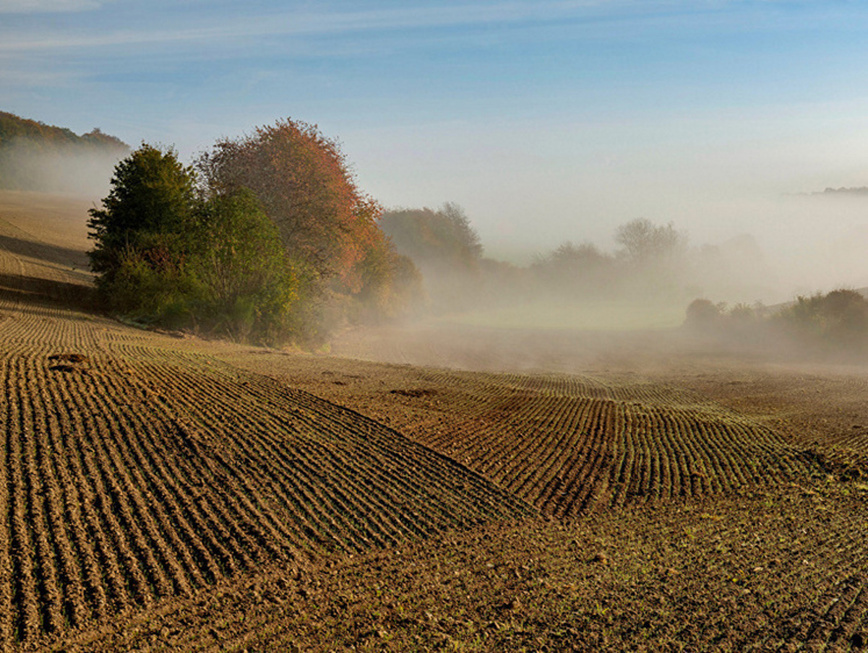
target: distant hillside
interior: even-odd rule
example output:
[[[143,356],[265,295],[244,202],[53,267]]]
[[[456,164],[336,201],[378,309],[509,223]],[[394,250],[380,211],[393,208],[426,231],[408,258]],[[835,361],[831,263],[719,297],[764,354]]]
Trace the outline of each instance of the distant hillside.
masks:
[[[130,151],[130,147],[120,140],[97,129],[79,136],[67,128],[53,126],[0,111],[0,188],[10,189],[76,193],[88,195],[101,193],[108,185],[114,165]]]
[[[47,148],[61,148],[66,146],[81,147],[87,147],[95,149],[112,150],[123,154],[129,151],[129,146],[116,137],[104,133],[97,128],[88,133],[79,136],[70,130],[19,117],[10,113],[0,111],[0,147],[4,147],[16,140],[24,139]]]
[[[824,191],[811,193],[814,195],[837,195],[860,196],[868,196],[868,187],[841,187],[837,188],[827,187]]]

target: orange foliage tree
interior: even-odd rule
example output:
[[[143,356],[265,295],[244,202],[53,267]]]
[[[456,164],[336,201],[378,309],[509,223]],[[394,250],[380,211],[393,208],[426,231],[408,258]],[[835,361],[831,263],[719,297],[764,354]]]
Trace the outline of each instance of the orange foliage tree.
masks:
[[[362,279],[360,265],[369,249],[383,245],[384,236],[376,224],[383,210],[376,201],[359,190],[338,143],[324,136],[315,125],[285,119],[272,126],[259,127],[251,135],[219,141],[211,152],[201,156],[198,165],[211,192],[222,193],[245,187],[253,191],[266,212],[277,226],[287,251],[294,261],[322,279],[338,278],[349,292],[358,292]]]
[[[310,301],[312,296],[339,295],[361,305],[365,317],[390,315],[401,311],[400,305],[409,300],[421,282],[412,262],[399,255],[378,224],[383,210],[378,202],[360,190],[338,142],[323,135],[315,125],[284,118],[273,125],[256,128],[253,133],[239,138],[219,140],[212,151],[201,156],[197,163],[208,194],[220,195],[246,188],[252,190],[268,217],[276,224],[288,256],[300,274],[301,292]]]

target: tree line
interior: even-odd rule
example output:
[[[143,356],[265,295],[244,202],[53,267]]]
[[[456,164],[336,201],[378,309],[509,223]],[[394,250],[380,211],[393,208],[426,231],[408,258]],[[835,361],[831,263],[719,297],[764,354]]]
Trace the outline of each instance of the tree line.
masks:
[[[98,128],[79,136],[69,129],[50,125],[37,121],[23,118],[7,112],[0,111],[0,148],[6,146],[19,139],[28,140],[38,147],[45,148],[72,146],[111,149],[124,153],[129,152],[129,146],[119,139],[103,132]]]
[[[174,149],[144,144],[116,165],[109,193],[90,214],[89,227],[94,246],[90,254],[100,296],[110,310],[141,323],[188,329],[268,344],[292,341],[309,347],[325,343],[333,329],[346,324],[376,322],[414,314],[470,310],[508,303],[544,300],[568,302],[602,298],[686,301],[702,294],[697,286],[716,265],[728,282],[743,265],[734,265],[713,248],[690,250],[685,232],[638,217],[615,229],[616,251],[607,253],[591,243],[565,242],[522,267],[486,257],[481,239],[461,206],[448,202],[437,208],[396,208],[388,210],[360,189],[339,144],[321,133],[315,125],[286,119],[236,138],[223,138],[189,165],[181,164]],[[741,244],[750,259],[759,258]]]
[[[393,209],[384,214],[380,224],[400,253],[409,256],[422,272],[429,308],[435,311],[459,310],[506,302],[534,300],[549,300],[559,302],[601,298],[658,295],[678,295],[682,292],[689,260],[686,234],[676,229],[672,224],[658,225],[644,218],[633,219],[615,230],[615,240],[620,248],[609,254],[590,242],[577,244],[567,241],[548,252],[537,254],[528,266],[519,266],[485,257],[481,240],[461,207],[453,203],[447,203],[438,209]]]
[[[852,289],[841,288],[829,292],[797,297],[795,301],[774,307],[767,307],[759,303],[752,305],[741,303],[730,306],[722,302],[716,303],[704,298],[696,299],[688,305],[684,326],[689,333],[745,350],[754,350],[766,353],[784,349],[809,357],[843,356],[845,360],[863,360],[868,351],[868,300],[863,293]]]
[[[311,346],[325,342],[332,327],[349,320],[379,320],[397,315],[419,292],[420,277],[412,261],[398,253],[377,224],[383,209],[359,189],[338,143],[324,136],[316,126],[285,119],[236,139],[223,139],[189,166],[182,165],[175,151],[144,144],[118,164],[102,207],[91,210],[88,224],[94,244],[90,257],[100,295],[109,309],[139,322],[213,333],[272,345],[290,340]]]

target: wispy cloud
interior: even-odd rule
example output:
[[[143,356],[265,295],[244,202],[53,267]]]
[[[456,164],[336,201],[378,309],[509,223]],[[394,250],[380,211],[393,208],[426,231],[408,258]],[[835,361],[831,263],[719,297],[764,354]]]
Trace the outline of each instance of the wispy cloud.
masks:
[[[195,27],[98,30],[75,34],[67,32],[10,34],[0,42],[0,51],[15,52],[161,44],[198,44],[212,42],[216,44],[270,37],[328,36],[334,34],[476,26],[487,24],[529,24],[569,18],[578,19],[588,12],[609,11],[618,6],[634,6],[633,2],[621,0],[553,0],[546,2],[513,1],[466,4],[457,6],[404,7],[396,9],[369,9],[319,12],[285,11],[255,16],[225,15],[220,18],[198,20]],[[38,0],[34,5],[43,7],[42,11],[58,11],[91,8],[100,4],[100,0]],[[11,11],[16,7],[31,7],[27,0],[0,0],[0,11]]]
[[[444,30],[454,28],[474,28],[492,25],[526,27],[543,25],[586,24],[590,36],[601,22],[656,27],[669,23],[678,27],[698,16],[729,17],[741,28],[749,27],[758,18],[750,10],[761,12],[772,7],[780,8],[791,3],[781,0],[706,0],[700,3],[693,0],[508,0],[415,5],[383,8],[375,3],[358,2],[349,10],[303,3],[302,8],[261,9],[253,16],[246,5],[231,3],[211,10],[203,3],[197,12],[194,5],[156,2],[152,9],[130,18],[131,5],[103,0],[0,0],[0,13],[23,13],[70,12],[104,8],[87,14],[94,19],[52,29],[31,21],[30,29],[23,25],[4,31],[0,24],[0,52],[15,53],[69,50],[96,50],[123,46],[127,48],[166,45],[219,48],[225,45],[256,43],[256,39],[303,38]]]
[[[97,9],[107,3],[103,0],[0,0],[0,13],[32,14],[41,13],[57,13],[87,11]]]
[[[19,70],[12,69],[4,65],[0,70],[0,87],[33,88],[51,86],[55,87],[73,85],[81,80],[81,75],[77,73],[49,71]]]

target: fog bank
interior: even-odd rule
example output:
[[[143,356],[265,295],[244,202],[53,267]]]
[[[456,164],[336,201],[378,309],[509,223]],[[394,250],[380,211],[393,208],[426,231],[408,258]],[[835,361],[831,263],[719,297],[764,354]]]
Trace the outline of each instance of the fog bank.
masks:
[[[88,197],[103,197],[108,193],[114,167],[126,153],[120,151],[77,146],[47,147],[21,138],[4,144],[0,151],[0,188],[70,194]]]

